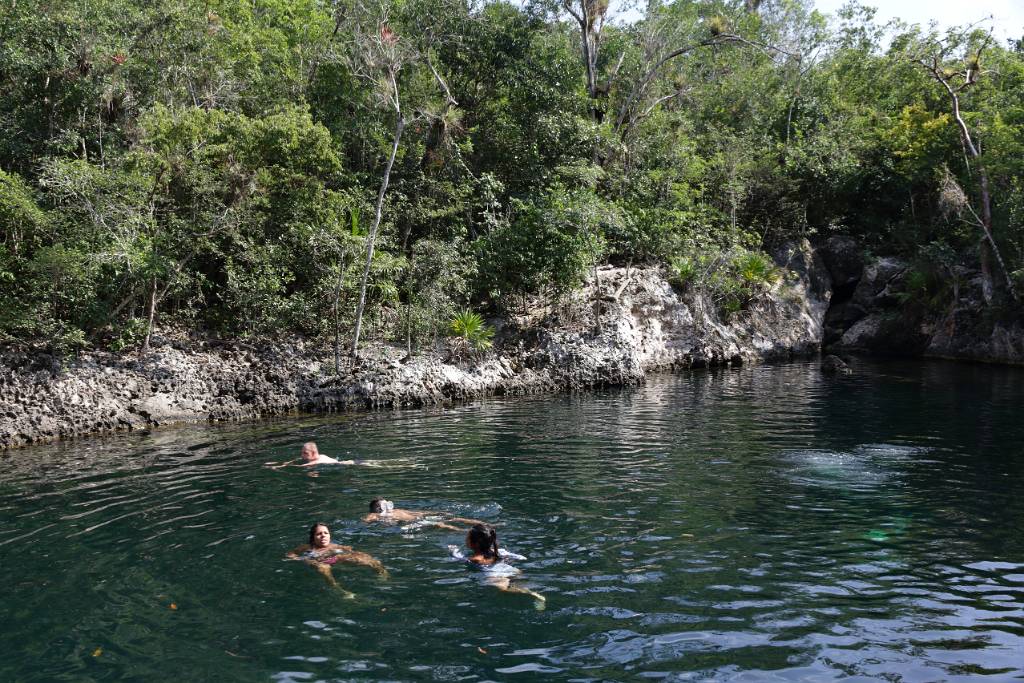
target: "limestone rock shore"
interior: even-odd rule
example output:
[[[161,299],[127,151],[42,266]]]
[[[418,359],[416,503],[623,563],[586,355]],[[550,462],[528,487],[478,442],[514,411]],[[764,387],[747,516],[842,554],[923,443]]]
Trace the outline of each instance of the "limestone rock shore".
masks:
[[[499,330],[494,349],[483,356],[453,358],[443,349],[404,360],[404,351],[390,347],[368,348],[360,359],[346,359],[337,374],[328,348],[299,340],[222,343],[156,336],[148,354],[86,353],[72,359],[7,351],[0,358],[0,449],[103,432],[147,428],[172,423],[253,419],[296,412],[323,412],[432,405],[493,395],[511,395],[640,383],[653,371],[755,361],[818,352],[831,288],[826,270],[805,242],[780,250],[776,260],[786,276],[743,311],[723,318],[704,294],[674,290],[661,269],[600,269],[600,330],[596,324],[593,281],[571,299],[535,312],[531,319],[491,320]]]
[[[1019,303],[1008,301],[993,305],[985,302],[980,272],[959,265],[942,273],[941,282],[923,282],[919,264],[887,256],[868,259],[855,277],[833,287],[832,303],[825,319],[825,347],[832,352],[900,356],[915,356],[1018,365],[1024,365],[1024,312]],[[838,239],[821,249],[826,264],[839,259],[828,254]],[[853,251],[845,242],[841,244],[846,251]],[[833,284],[839,280],[832,271]]]

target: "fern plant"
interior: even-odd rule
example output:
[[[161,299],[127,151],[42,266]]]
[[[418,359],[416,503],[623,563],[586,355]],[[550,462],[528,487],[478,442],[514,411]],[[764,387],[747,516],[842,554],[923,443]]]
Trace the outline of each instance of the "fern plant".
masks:
[[[767,255],[756,251],[746,251],[736,257],[733,264],[744,284],[753,287],[763,287],[773,285],[780,277],[779,270]]]
[[[494,329],[486,325],[482,317],[476,312],[466,309],[456,315],[450,322],[451,335],[457,338],[467,348],[480,352],[490,349],[493,344]]]
[[[699,278],[700,272],[699,265],[695,259],[685,256],[678,256],[671,259],[669,266],[669,275],[670,283],[675,286],[683,289],[691,285]]]

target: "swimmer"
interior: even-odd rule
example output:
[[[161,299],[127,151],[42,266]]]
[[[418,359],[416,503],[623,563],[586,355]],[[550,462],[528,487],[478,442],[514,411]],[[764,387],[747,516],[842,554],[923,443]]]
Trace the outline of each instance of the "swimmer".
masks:
[[[375,570],[381,578],[387,579],[388,574],[381,562],[366,553],[353,550],[351,546],[332,543],[329,528],[321,521],[312,525],[309,531],[309,542],[286,553],[286,559],[301,560],[313,566],[327,581],[329,585],[342,591],[346,598],[356,597],[353,593],[340,588],[332,573],[332,566],[339,562],[343,562],[367,566]]]
[[[404,523],[412,523],[424,526],[433,526],[444,529],[460,531],[465,527],[454,526],[447,522],[455,522],[471,526],[484,523],[478,520],[457,517],[445,512],[423,511],[417,511],[395,508],[391,500],[377,498],[370,501],[368,514],[363,517],[363,522]],[[445,521],[429,519],[432,517],[442,517]]]
[[[362,461],[352,460],[339,460],[319,453],[318,448],[316,443],[311,441],[303,444],[300,455],[300,458],[282,463],[270,462],[263,464],[271,469],[278,469],[289,466],[306,467],[329,464],[346,465],[352,465],[363,464]]]
[[[467,533],[465,542],[472,554],[467,557],[454,545],[447,546],[452,556],[486,572],[485,582],[505,592],[529,595],[535,599],[535,607],[543,610],[546,600],[544,596],[529,589],[511,584],[511,578],[522,572],[505,561],[507,560],[526,560],[524,556],[499,549],[495,528],[481,523],[473,526]]]

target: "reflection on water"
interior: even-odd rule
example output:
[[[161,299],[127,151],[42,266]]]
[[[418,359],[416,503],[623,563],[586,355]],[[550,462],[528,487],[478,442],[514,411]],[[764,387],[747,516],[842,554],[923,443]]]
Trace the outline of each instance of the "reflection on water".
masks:
[[[815,680],[888,678],[892,680],[1003,680],[1024,675],[1024,453],[1019,408],[1024,398],[1024,373],[1014,369],[938,364],[865,364],[853,378],[827,380],[809,363],[693,373],[657,378],[640,389],[478,403],[452,409],[281,421],[258,425],[167,430],[16,451],[0,463],[0,628],[6,644],[0,680],[122,678],[193,679],[349,680],[622,679]],[[548,597],[546,611],[536,611],[528,597],[498,593],[448,556],[445,545],[463,543],[458,532],[362,524],[368,501],[380,495],[406,508],[440,510],[497,524],[502,546],[526,556],[519,581]],[[336,566],[335,575],[358,599],[342,600],[306,565],[281,560],[285,550],[301,543],[315,518],[330,523],[335,539],[381,558],[392,574],[384,583],[366,568]],[[331,456],[372,460],[376,466],[269,471],[259,464],[289,458],[310,438]]]

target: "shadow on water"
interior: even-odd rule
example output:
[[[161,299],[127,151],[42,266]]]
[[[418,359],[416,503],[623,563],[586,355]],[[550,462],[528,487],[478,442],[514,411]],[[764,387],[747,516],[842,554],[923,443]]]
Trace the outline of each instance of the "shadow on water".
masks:
[[[606,679],[827,680],[854,677],[917,680],[968,680],[1024,676],[1024,477],[1024,427],[1019,420],[1024,371],[933,363],[863,363],[852,378],[827,379],[810,362],[661,376],[636,389],[482,402],[445,409],[172,429],[25,449],[0,461],[0,610],[6,655],[0,662],[1,680],[169,678],[305,680],[402,679]],[[371,497],[388,496],[401,507],[439,510],[496,523],[502,545],[528,557],[517,580],[548,597],[540,612],[526,596],[500,593],[446,554],[445,545],[463,543],[460,532],[367,525],[360,520]],[[317,518],[330,524],[336,539],[379,557],[391,571],[386,582],[364,568],[335,566],[337,580],[358,598],[344,601],[307,566],[282,558]],[[311,438],[329,455],[372,460],[375,466],[269,471],[261,463],[294,457],[300,444]]]

